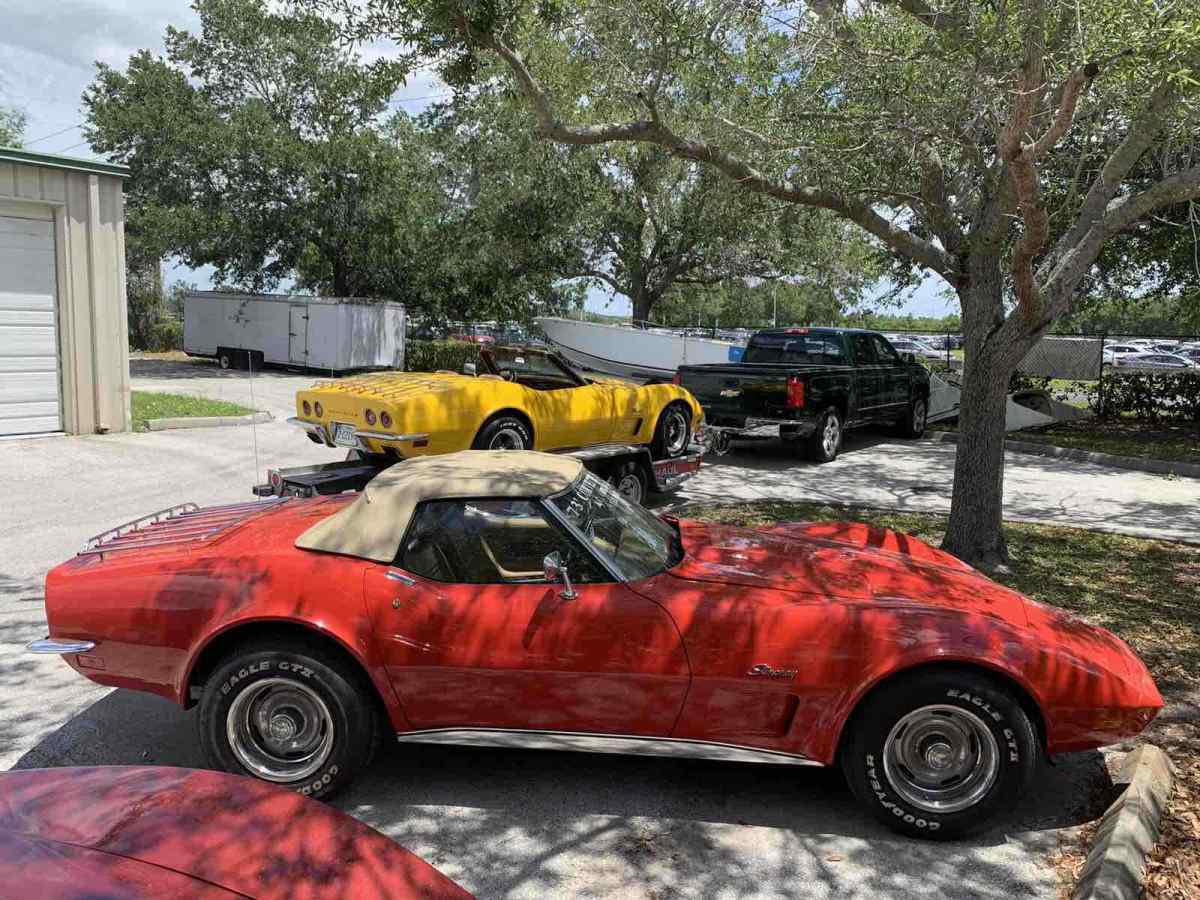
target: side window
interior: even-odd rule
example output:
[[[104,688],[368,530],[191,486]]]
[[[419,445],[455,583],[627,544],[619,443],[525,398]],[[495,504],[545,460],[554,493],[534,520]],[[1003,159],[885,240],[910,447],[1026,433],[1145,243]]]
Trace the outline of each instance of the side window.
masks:
[[[871,340],[872,335],[864,334],[851,334],[852,346],[856,364],[860,366],[870,365],[874,365],[878,362],[876,356],[874,346]]]
[[[417,508],[399,551],[396,565],[416,575],[440,582],[479,584],[544,584],[543,558],[556,550],[568,564],[573,580],[579,583],[610,582],[610,577],[574,539],[548,518],[539,502],[521,499],[429,500]]]
[[[901,365],[901,359],[893,347],[882,336],[876,335],[870,335],[875,347],[877,358],[880,363],[886,365]]]

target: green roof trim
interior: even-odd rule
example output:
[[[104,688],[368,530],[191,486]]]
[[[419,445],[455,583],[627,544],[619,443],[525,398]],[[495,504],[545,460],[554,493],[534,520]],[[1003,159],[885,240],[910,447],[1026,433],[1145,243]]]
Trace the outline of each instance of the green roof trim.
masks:
[[[100,161],[30,151],[18,148],[0,147],[0,162],[12,162],[82,172],[92,174],[100,174],[126,178],[130,176],[130,169],[126,166]]]

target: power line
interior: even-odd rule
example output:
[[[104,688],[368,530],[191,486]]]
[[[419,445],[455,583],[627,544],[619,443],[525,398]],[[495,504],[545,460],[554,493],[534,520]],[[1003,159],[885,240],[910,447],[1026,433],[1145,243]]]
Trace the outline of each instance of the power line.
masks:
[[[70,146],[62,150],[56,151],[59,154],[64,154],[69,151],[88,144],[88,140],[84,140]]]
[[[27,146],[31,144],[40,142],[59,135],[83,125],[83,122],[77,122],[50,134],[28,141],[24,142]]]
[[[444,92],[441,93],[415,97],[401,98],[395,99],[397,103],[413,102],[446,97],[453,95],[453,92]]]

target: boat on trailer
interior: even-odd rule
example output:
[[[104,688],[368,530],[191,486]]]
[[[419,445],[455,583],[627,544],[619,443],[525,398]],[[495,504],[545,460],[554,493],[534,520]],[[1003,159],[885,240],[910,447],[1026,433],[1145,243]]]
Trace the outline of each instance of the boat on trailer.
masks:
[[[543,317],[536,320],[551,343],[571,361],[582,368],[644,382],[672,379],[679,365],[739,362],[745,347],[740,343],[696,336],[655,327],[641,328],[628,325],[614,325],[552,317]]]

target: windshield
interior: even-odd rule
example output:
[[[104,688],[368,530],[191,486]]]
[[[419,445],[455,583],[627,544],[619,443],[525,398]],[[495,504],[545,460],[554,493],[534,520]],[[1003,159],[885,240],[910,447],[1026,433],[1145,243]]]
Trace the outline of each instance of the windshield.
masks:
[[[752,338],[742,358],[743,363],[784,363],[841,365],[846,363],[841,341],[835,334],[810,334],[758,335]]]
[[[629,502],[605,481],[587,472],[570,488],[549,501],[581,532],[596,551],[601,556],[627,580],[640,580],[662,572],[679,561],[682,551],[677,531],[642,507]]]

